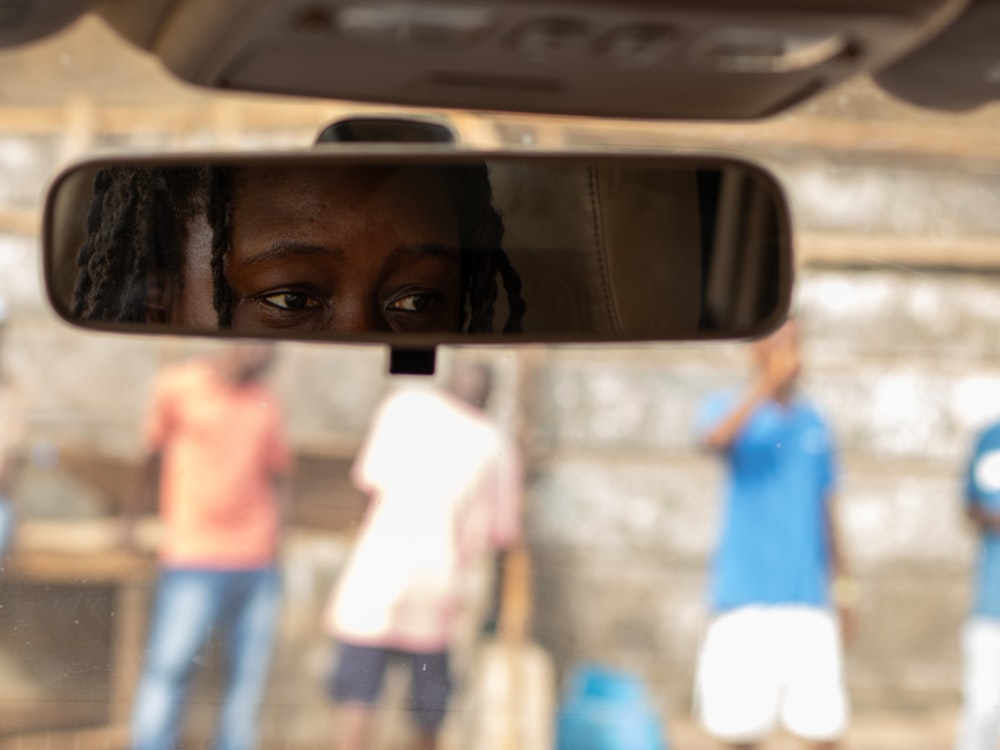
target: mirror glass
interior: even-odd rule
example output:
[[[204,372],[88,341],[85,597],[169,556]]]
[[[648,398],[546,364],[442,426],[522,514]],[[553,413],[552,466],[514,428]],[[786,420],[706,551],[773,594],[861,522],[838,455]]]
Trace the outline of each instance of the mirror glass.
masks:
[[[751,336],[776,326],[787,310],[791,284],[791,255],[787,209],[776,181],[760,168],[728,160],[669,157],[464,156],[435,154],[388,156],[382,153],[310,153],[222,160],[134,159],[82,164],[65,173],[50,191],[46,219],[46,276],[50,299],[64,319],[90,327],[193,334],[226,333],[312,339],[431,342],[503,340],[550,341],[680,340]]]

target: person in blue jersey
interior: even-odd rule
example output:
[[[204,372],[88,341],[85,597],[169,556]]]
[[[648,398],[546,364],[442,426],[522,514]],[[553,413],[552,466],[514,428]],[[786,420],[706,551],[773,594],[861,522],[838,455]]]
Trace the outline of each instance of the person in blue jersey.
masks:
[[[833,434],[821,415],[796,389],[801,363],[798,327],[791,320],[773,334],[752,344],[754,377],[746,388],[709,397],[698,415],[697,432],[701,445],[723,458],[727,469],[723,523],[710,577],[711,619],[698,664],[697,700],[701,722],[712,736],[734,748],[752,748],[780,724],[816,748],[834,748],[847,723],[848,707],[843,681],[842,640],[851,628],[850,584],[835,530],[831,507],[838,478]]]
[[[955,750],[995,750],[1000,739],[1000,422],[985,430],[979,435],[966,470],[964,495],[966,513],[978,533],[979,547],[971,611],[963,629],[962,640],[964,662],[963,703]]]

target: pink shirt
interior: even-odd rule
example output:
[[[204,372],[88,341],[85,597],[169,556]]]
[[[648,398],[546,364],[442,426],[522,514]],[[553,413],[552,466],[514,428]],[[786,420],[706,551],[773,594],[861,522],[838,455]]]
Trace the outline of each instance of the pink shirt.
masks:
[[[148,447],[163,454],[160,490],[160,511],[165,531],[160,558],[166,566],[223,569],[257,568],[271,565],[275,558],[281,513],[274,485],[274,476],[288,472],[292,460],[284,437],[281,409],[269,389],[259,382],[237,385],[220,378],[211,362],[189,362],[164,371],[156,384],[145,432]]]
[[[453,619],[459,607],[463,571],[478,554],[512,544],[519,536],[522,499],[521,461],[515,448],[485,415],[445,393],[427,389],[409,389],[396,392],[381,405],[352,471],[353,482],[372,498],[360,535],[327,606],[325,621],[329,634],[349,643],[401,648],[421,652],[444,650],[449,645]]]

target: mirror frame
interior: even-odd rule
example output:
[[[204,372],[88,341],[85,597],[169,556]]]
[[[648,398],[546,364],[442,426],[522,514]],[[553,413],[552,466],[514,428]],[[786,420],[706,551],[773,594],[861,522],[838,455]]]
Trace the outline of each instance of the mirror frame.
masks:
[[[321,143],[308,148],[284,151],[129,152],[95,153],[66,167],[49,183],[45,200],[42,235],[44,288],[50,306],[62,320],[77,328],[135,335],[164,335],[238,339],[263,339],[344,344],[381,344],[409,350],[429,349],[440,345],[509,346],[536,344],[571,344],[594,345],[667,342],[725,341],[756,338],[775,330],[789,315],[794,277],[793,234],[790,207],[780,182],[769,170],[743,156],[711,152],[696,153],[662,149],[593,148],[553,152],[534,149],[474,149],[449,144]],[[278,162],[295,165],[362,163],[371,164],[457,164],[471,160],[554,163],[607,162],[640,166],[696,166],[700,168],[740,168],[756,179],[774,201],[779,255],[778,305],[771,315],[750,330],[734,332],[695,331],[693,336],[624,336],[565,334],[529,334],[392,333],[339,334],[271,331],[205,330],[182,329],[175,326],[75,320],[55,291],[56,225],[60,188],[80,170],[116,165],[180,166],[221,162],[231,167],[264,166]]]

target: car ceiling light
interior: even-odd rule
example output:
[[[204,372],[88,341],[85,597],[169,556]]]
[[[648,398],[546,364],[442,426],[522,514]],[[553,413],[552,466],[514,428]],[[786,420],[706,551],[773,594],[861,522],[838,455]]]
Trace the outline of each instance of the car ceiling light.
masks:
[[[732,27],[711,31],[697,45],[695,60],[698,67],[704,67],[718,72],[741,73],[786,73],[810,69],[828,62],[850,51],[852,45],[845,35],[839,32],[809,32],[790,30]]]
[[[434,44],[451,44],[469,42],[492,28],[493,15],[488,8],[400,3],[396,4],[371,4],[347,6],[339,9],[336,16],[336,28],[341,35],[361,41],[393,42],[403,44],[417,43]]]
[[[574,18],[556,18],[535,19],[518,29],[510,36],[510,43],[525,59],[542,62],[560,55],[583,50],[592,32],[587,24]]]
[[[658,63],[677,41],[677,35],[671,27],[653,24],[638,24],[615,30],[606,36],[599,45],[600,52],[617,65],[624,68],[642,68]]]

